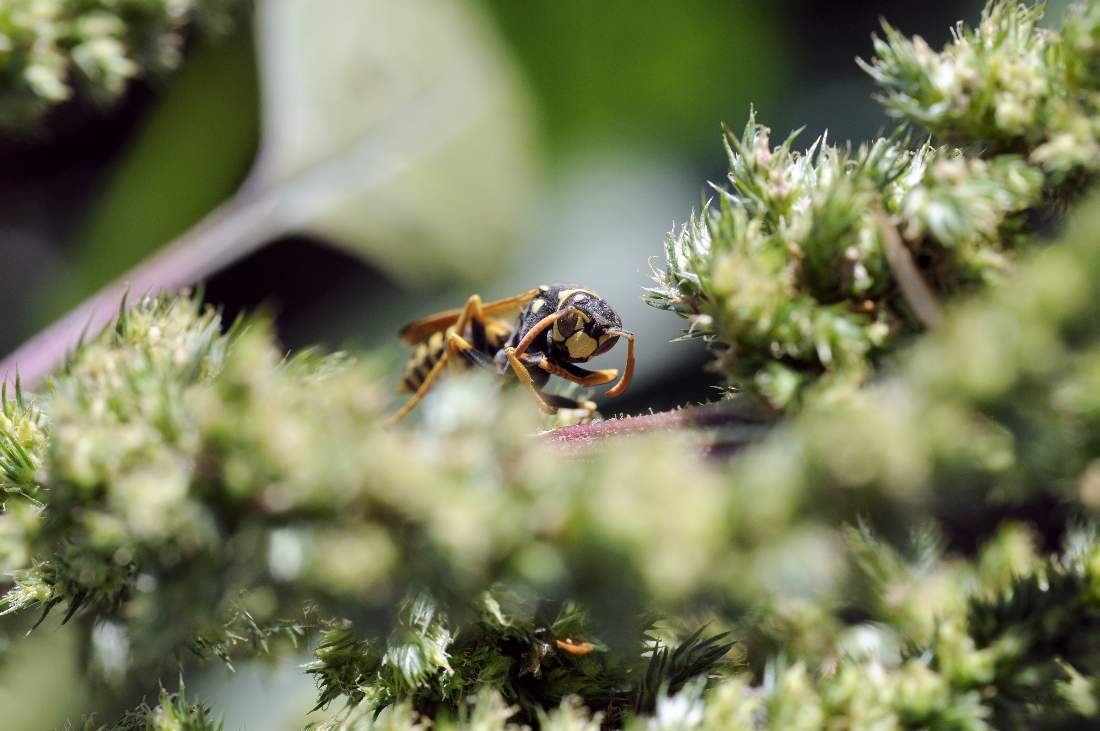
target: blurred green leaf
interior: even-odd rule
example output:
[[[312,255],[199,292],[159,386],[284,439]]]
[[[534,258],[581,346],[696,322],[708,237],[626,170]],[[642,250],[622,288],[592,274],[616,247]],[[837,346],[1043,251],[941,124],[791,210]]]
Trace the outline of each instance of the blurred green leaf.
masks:
[[[196,94],[180,110],[161,113],[165,128],[137,146],[92,217],[87,247],[80,257],[88,273],[73,276],[48,297],[47,314],[55,315],[79,299],[84,301],[0,362],[0,374],[20,371],[29,384],[42,379],[84,331],[102,327],[127,292],[174,290],[192,285],[285,233],[313,232],[399,276],[424,283],[483,278],[502,265],[521,224],[532,190],[530,119],[520,85],[488,25],[464,0],[413,0],[403,3],[343,0],[264,2],[255,9],[260,75],[264,98],[261,156],[238,192],[172,240],[171,235],[227,194],[225,168],[179,176],[173,166],[203,156],[212,139],[226,133],[219,111],[237,110],[244,94]],[[218,64],[209,85],[240,70],[243,64]],[[224,160],[239,159],[252,145],[240,144],[224,152]],[[176,192],[161,185],[178,177],[189,182]],[[170,124],[177,115],[200,123],[190,127]],[[119,261],[142,261],[123,275]]]
[[[38,311],[40,325],[53,319],[184,231],[231,194],[245,176],[256,149],[258,134],[258,95],[253,45],[246,27],[219,42],[209,41],[195,50],[169,85],[93,204],[84,228],[78,233],[70,265],[56,286],[45,288]]]
[[[725,0],[684,0],[674,3],[634,3],[627,0],[565,0],[517,3],[510,0],[482,0],[496,15],[540,98],[540,108],[555,146],[568,152],[570,147],[608,142],[649,146],[703,155],[712,147],[722,121],[738,125],[752,103],[765,112],[785,88],[792,54],[784,4]]]
[[[82,714],[97,705],[91,695],[79,657],[80,634],[74,626],[48,626],[42,631],[23,637],[29,625],[26,621],[5,617],[0,642],[0,656],[5,661],[0,668],[0,716],[3,728],[28,730],[65,728],[67,723],[77,724]]]
[[[483,17],[463,1],[413,0],[400,3],[360,0],[295,1],[262,3],[257,9],[257,30],[264,101],[264,146],[253,183],[261,189],[283,189],[278,214],[287,230],[311,230],[408,278],[481,278],[489,262],[498,261],[515,233],[531,194],[531,116],[511,63]]]
[[[485,19],[461,0],[440,3],[421,0],[402,4],[327,0],[260,3],[255,12],[262,101],[262,151],[235,208],[223,213],[193,260],[216,250],[221,264],[233,260],[282,233],[310,231],[408,278],[471,278],[481,275],[509,244],[530,198],[533,165],[530,115],[519,83]],[[238,187],[256,147],[258,103],[252,43],[240,32],[231,41],[198,50],[180,72],[92,209],[70,272],[47,294],[44,316],[55,317],[192,226]],[[199,278],[218,267],[187,264]],[[148,286],[140,276],[128,277],[139,290]],[[262,213],[243,210],[257,200]]]

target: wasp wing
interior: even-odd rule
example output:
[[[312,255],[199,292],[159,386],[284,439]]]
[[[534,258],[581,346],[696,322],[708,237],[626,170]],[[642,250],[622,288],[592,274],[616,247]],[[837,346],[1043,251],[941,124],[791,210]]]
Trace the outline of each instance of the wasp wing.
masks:
[[[456,308],[433,314],[417,320],[405,326],[400,332],[400,337],[403,343],[410,346],[418,344],[434,333],[444,330],[457,322],[465,308]],[[517,311],[544,291],[544,287],[537,287],[513,296],[482,304],[482,314],[487,317],[499,317],[513,311]]]

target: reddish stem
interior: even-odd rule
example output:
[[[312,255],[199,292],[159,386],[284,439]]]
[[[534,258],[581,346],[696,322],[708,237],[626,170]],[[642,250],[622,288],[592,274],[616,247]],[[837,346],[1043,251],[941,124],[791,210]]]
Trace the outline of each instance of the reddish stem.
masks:
[[[774,422],[775,416],[745,397],[656,413],[617,418],[559,428],[545,433],[544,438],[574,453],[582,454],[611,438],[662,431],[700,434],[703,438],[700,447],[704,454],[715,456],[728,454],[761,437]]]
[[[277,202],[274,196],[254,195],[248,185],[239,194],[214,210],[187,232],[37,334],[0,362],[0,382],[13,381],[18,373],[24,386],[34,389],[61,364],[66,354],[75,347],[83,333],[93,336],[118,316],[120,305],[127,294],[132,302],[143,296],[192,286],[264,242],[275,218],[273,209]]]

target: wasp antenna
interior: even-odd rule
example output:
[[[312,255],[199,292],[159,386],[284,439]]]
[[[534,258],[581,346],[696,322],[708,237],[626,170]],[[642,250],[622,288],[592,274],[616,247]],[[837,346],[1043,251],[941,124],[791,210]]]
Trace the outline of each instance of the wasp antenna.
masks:
[[[630,383],[633,374],[635,361],[634,346],[635,337],[633,333],[625,330],[612,330],[610,329],[605,332],[625,338],[628,342],[628,349],[626,365],[623,374],[618,383],[606,392],[606,396],[611,397],[615,397],[623,393]]]
[[[571,312],[577,311],[575,307],[568,307],[545,317],[532,327],[518,344],[515,348],[515,355],[517,359],[522,357],[535,339],[538,336],[551,326],[556,321]]]

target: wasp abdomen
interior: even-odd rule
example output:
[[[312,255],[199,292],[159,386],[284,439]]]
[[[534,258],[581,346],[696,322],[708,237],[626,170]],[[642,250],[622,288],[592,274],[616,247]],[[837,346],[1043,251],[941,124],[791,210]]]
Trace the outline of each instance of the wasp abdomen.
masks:
[[[402,384],[402,391],[413,392],[418,388],[445,352],[446,334],[442,332],[435,332],[427,339],[419,344],[414,352],[406,362]],[[446,332],[452,332],[451,327]]]
[[[417,390],[446,352],[447,337],[455,330],[452,326],[444,331],[434,333],[427,339],[419,344],[406,363],[401,389],[402,392],[413,392]],[[490,321],[479,326],[477,334],[467,331],[464,336],[476,343],[478,351],[486,354],[490,360],[495,353],[502,348],[510,334],[510,329],[502,323]],[[460,358],[452,361],[457,368],[469,368],[474,364],[466,359]]]

